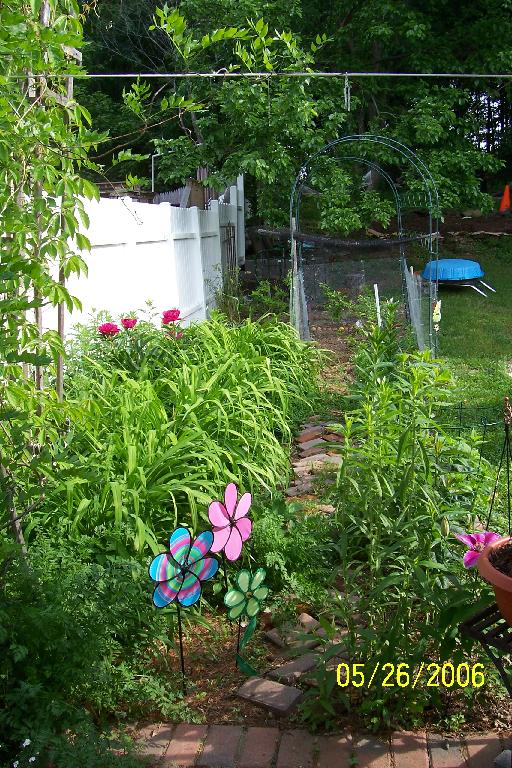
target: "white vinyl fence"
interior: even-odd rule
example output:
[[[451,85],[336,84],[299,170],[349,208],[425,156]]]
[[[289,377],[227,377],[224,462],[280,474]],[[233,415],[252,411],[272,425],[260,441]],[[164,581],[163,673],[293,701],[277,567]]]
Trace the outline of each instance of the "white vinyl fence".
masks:
[[[129,198],[101,198],[99,202],[89,200],[85,207],[91,224],[84,232],[90,240],[91,250],[81,254],[88,266],[88,276],[69,277],[67,284],[68,290],[82,302],[82,311],[75,310],[66,316],[65,328],[68,335],[74,324],[87,321],[91,313],[107,309],[115,318],[129,311],[143,310],[149,300],[157,312],[175,308],[180,309],[184,325],[205,320],[215,305],[215,292],[221,287],[222,277],[228,268],[245,262],[245,245],[243,180],[240,176],[237,184],[229,188],[229,202],[212,201],[210,210],[172,207],[167,201],[157,204],[135,202]],[[57,309],[48,306],[43,312],[44,329],[57,329]]]

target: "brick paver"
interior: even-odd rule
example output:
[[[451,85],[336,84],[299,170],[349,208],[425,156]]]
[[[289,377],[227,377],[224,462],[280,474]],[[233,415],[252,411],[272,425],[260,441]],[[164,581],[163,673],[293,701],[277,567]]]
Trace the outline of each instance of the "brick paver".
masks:
[[[161,768],[406,768],[492,768],[493,761],[510,742],[510,734],[499,734],[492,733],[467,736],[464,741],[422,732],[393,732],[389,745],[384,739],[346,734],[314,737],[305,730],[298,729],[282,732],[276,727],[248,727],[225,725],[206,726],[185,724],[174,726],[156,724],[145,728],[137,734],[138,740],[143,742],[142,754],[153,759],[152,765]]]
[[[313,764],[313,751],[314,741],[312,736],[307,732],[303,730],[294,730],[289,732],[285,732],[282,737],[277,760],[277,768],[312,768]]]
[[[355,751],[355,765],[359,768],[390,768],[391,764],[389,752],[389,745],[380,739],[367,737],[358,740],[355,744],[354,753]]]
[[[500,741],[498,736],[493,737],[492,734],[477,734],[465,738],[469,759],[470,768],[488,768],[493,765],[494,758],[498,756],[502,751]]]
[[[277,746],[279,739],[279,731],[277,728],[255,727],[250,727],[247,732],[240,758],[238,764],[238,768],[265,768],[271,765]]]
[[[457,739],[446,739],[441,736],[428,734],[429,751],[431,756],[432,768],[466,768],[466,762],[462,754],[462,747],[461,742]]]
[[[220,725],[214,725],[210,727],[200,758],[197,761],[197,766],[202,766],[210,768],[234,768],[238,750],[242,735],[242,728],[238,726]]]
[[[162,765],[174,768],[190,768],[195,765],[196,758],[207,735],[207,726],[184,724],[180,724],[176,728],[163,760]]]
[[[427,749],[426,734],[423,732],[418,733],[404,732],[397,732],[392,734],[391,745],[394,754],[395,768],[429,768],[429,762]]]
[[[317,768],[350,768],[353,747],[351,737],[347,735],[343,736],[320,737],[318,740],[318,757]]]

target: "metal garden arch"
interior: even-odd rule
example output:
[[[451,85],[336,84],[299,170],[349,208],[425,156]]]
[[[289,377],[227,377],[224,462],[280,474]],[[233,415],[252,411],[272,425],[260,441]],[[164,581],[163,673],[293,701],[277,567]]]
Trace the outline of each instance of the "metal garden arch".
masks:
[[[404,285],[408,278],[407,267],[405,256],[405,244],[413,240],[421,240],[426,245],[430,260],[438,259],[438,239],[439,201],[436,184],[427,166],[410,148],[391,138],[372,134],[355,134],[334,140],[309,156],[299,171],[292,187],[290,198],[290,231],[292,274],[290,293],[290,315],[291,321],[302,339],[310,339],[306,300],[304,290],[302,241],[297,238],[297,233],[300,229],[300,216],[301,198],[305,183],[317,158],[331,153],[338,146],[353,143],[364,143],[384,146],[396,153],[411,166],[419,177],[425,196],[425,206],[428,213],[428,232],[416,237],[407,237],[404,229],[402,215],[402,200],[399,189],[389,174],[377,163],[365,157],[352,154],[343,154],[335,158],[341,162],[359,163],[378,172],[390,188],[395,203],[398,239],[392,242],[400,246],[400,263]],[[432,351],[436,351],[436,340],[431,311],[429,311],[429,345]],[[437,282],[431,284],[431,302],[437,298]],[[406,302],[410,313],[412,309],[410,298]]]

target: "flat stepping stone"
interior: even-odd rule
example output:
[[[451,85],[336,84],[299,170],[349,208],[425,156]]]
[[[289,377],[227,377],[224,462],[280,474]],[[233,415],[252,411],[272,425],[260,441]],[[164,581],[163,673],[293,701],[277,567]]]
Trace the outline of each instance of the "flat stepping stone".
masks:
[[[300,444],[300,448],[302,455],[308,454],[306,453],[312,449],[327,445],[325,441],[321,438],[313,438],[315,439],[307,440]]]
[[[499,755],[495,759],[493,763],[493,768],[512,768],[512,750],[505,750]]]
[[[290,684],[296,682],[304,673],[310,671],[317,663],[318,655],[310,653],[286,663],[270,671],[268,676],[273,679]]]
[[[317,510],[324,513],[325,514],[334,514],[336,510],[334,506],[329,504],[321,504],[316,506]]]
[[[324,431],[323,426],[308,426],[299,432],[297,439],[300,444],[304,444],[304,443],[321,437]]]
[[[312,632],[316,630],[320,625],[320,624],[315,618],[310,615],[306,613],[300,614],[298,619],[299,623],[303,629],[307,632]]]
[[[293,464],[294,468],[299,467],[306,467],[310,469],[315,468],[329,459],[329,455],[325,453],[320,453],[316,452],[310,456],[304,457],[298,460]]]
[[[286,642],[284,638],[283,638],[278,630],[274,628],[264,633],[265,638],[267,639],[275,645],[280,648],[286,648]]]
[[[302,697],[302,692],[297,688],[262,678],[256,677],[245,682],[238,691],[238,696],[258,706],[266,708],[279,715],[286,716],[299,702]]]
[[[313,486],[311,481],[307,481],[303,482],[299,482],[289,487],[285,492],[288,497],[293,497],[298,496],[302,494],[309,494],[313,490]]]
[[[343,460],[342,456],[338,454],[332,454],[327,456],[326,463],[329,463],[337,465],[341,464]]]
[[[328,442],[333,442],[340,443],[344,442],[344,438],[342,435],[334,433],[326,433],[323,435],[323,439]]]

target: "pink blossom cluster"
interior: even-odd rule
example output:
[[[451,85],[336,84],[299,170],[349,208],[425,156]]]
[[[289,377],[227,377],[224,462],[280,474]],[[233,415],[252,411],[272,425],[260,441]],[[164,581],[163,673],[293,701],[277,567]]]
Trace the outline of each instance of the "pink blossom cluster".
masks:
[[[180,319],[180,310],[176,309],[171,309],[162,312],[162,325],[167,327],[168,335],[174,338],[181,338],[183,333],[177,331],[176,326],[171,325]],[[113,337],[119,333],[121,329],[116,323],[106,322],[98,326],[97,331],[105,338]],[[137,318],[131,317],[125,317],[120,320],[122,327],[126,330],[133,329],[138,322]]]

